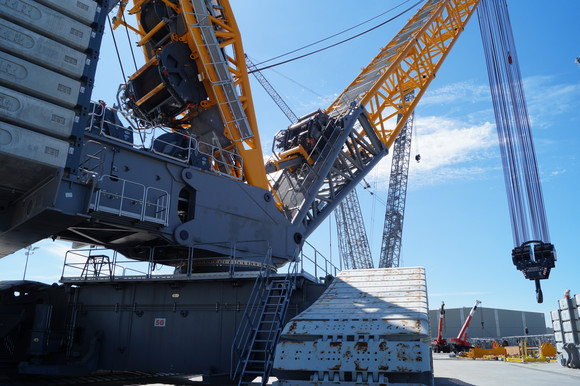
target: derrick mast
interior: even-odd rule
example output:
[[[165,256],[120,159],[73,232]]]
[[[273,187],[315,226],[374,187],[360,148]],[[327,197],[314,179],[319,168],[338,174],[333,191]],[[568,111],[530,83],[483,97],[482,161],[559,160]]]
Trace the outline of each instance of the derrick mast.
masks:
[[[120,98],[124,109],[131,112],[144,126],[163,125],[203,140],[215,146],[210,151],[224,161],[225,165],[211,165],[223,172],[237,176],[252,185],[267,189],[267,182],[263,167],[262,154],[241,39],[229,1],[217,1],[211,4],[201,0],[169,0],[165,1],[135,1],[128,13],[137,15],[138,27],[131,27],[141,35],[137,46],[142,47],[146,63],[134,74],[129,77],[129,82],[121,89]],[[122,16],[116,18],[118,24],[124,23]],[[119,8],[119,15],[125,10],[126,4]]]
[[[374,267],[371,253],[357,194],[354,188],[337,207],[334,214],[336,220],[339,248],[342,261],[345,269],[369,269]]]
[[[392,160],[383,233],[380,256],[379,267],[386,268],[399,267],[404,217],[405,208],[412,135],[414,122],[414,113],[412,113],[397,137],[393,146]],[[406,100],[412,100],[414,96],[412,92],[406,96]]]

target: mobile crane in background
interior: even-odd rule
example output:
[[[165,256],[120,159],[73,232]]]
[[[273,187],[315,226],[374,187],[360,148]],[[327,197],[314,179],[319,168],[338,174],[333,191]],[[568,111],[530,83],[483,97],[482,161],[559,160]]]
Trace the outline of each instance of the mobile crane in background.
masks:
[[[447,341],[442,337],[443,326],[445,315],[444,305],[445,306],[443,300],[441,304],[438,326],[437,337],[433,343],[433,351],[437,353],[440,352],[446,353],[450,352],[450,347]]]
[[[476,300],[474,305],[471,310],[462,327],[456,338],[450,338],[451,344],[451,350],[455,352],[455,353],[464,351],[468,351],[472,346],[467,340],[467,331],[469,327],[472,318],[476,311],[479,304],[481,304],[482,301]]]
[[[200,373],[211,383],[243,382],[270,374],[280,333],[285,334],[284,348],[301,351],[287,336],[306,332],[304,320],[281,331],[286,321],[316,300],[328,284],[297,271],[304,241],[388,151],[475,10],[478,0],[428,0],[329,107],[312,112],[274,137],[278,157],[264,165],[241,38],[229,0],[153,0],[135,1],[79,0],[20,0],[0,4],[1,27],[11,36],[28,36],[35,44],[20,44],[23,39],[2,40],[1,62],[15,71],[0,72],[1,99],[0,129],[8,134],[2,142],[0,258],[48,237],[101,247],[67,253],[60,286],[50,286],[25,281],[3,282],[0,288],[1,312],[9,322],[0,330],[2,367],[16,375],[82,375],[98,369]],[[425,279],[421,270],[400,270],[401,276],[380,272],[372,280],[398,282],[403,291],[412,284],[418,300],[412,305],[393,294],[397,308],[391,317],[389,338],[347,343],[363,351],[364,342],[391,356],[422,358],[402,373],[392,370],[364,371],[364,379],[430,383],[432,375],[428,338]],[[118,107],[90,100],[101,41],[109,11],[117,6],[113,26],[124,26],[136,33],[146,62],[118,89]],[[305,371],[348,382],[360,376],[353,370]],[[349,298],[341,284],[350,281],[347,273],[330,284],[328,298],[335,291]],[[276,370],[291,377],[296,371],[279,357]],[[151,144],[138,140],[148,132],[156,132]],[[395,349],[404,334],[409,350]],[[372,321],[360,328],[372,330],[378,325]],[[136,24],[130,24],[124,14],[135,15]],[[418,326],[412,331],[403,327],[407,322]],[[31,6],[35,12],[14,12]],[[122,126],[120,114],[130,125]],[[285,265],[288,273],[276,272]]]

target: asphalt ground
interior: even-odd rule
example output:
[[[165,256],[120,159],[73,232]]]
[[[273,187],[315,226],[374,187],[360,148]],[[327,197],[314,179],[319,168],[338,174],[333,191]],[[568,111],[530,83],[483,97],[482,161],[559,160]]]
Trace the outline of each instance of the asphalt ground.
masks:
[[[462,359],[450,357],[450,354],[440,353],[433,353],[433,359],[435,382],[435,386],[488,386],[507,386],[518,385],[541,386],[580,386],[580,369],[572,369],[561,366],[558,362],[540,363],[522,363],[506,362],[502,360]],[[193,376],[162,374],[152,376],[142,377],[137,374],[128,374],[118,373],[109,375],[103,374],[77,378],[73,381],[65,378],[8,382],[0,378],[0,385],[15,386],[25,386],[52,385],[56,386],[69,385],[89,385],[93,386],[102,385],[112,386],[129,385],[147,385],[154,386],[177,385],[203,385],[201,376]],[[258,386],[260,380],[256,379],[253,384]],[[270,378],[268,384],[276,380],[275,378]]]
[[[466,386],[471,385],[484,386],[489,385],[498,386],[524,385],[543,386],[580,385],[580,369],[572,369],[561,366],[558,362],[540,363],[528,363],[506,362],[500,360],[466,359],[451,358],[449,354],[439,353],[433,353],[435,382],[435,386],[461,385]]]

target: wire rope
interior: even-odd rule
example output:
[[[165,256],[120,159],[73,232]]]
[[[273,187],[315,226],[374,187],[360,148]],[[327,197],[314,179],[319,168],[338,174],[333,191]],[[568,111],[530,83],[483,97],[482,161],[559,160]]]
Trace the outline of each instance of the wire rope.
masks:
[[[478,11],[478,15],[489,78],[505,182],[513,237],[515,246],[519,246],[526,242],[534,240],[549,243],[549,234],[540,182],[539,172],[531,132],[531,127],[514,40],[505,2],[481,1]]]
[[[122,13],[123,23],[125,28],[128,44],[130,48],[132,59],[135,67],[135,71],[138,71],[138,67],[136,61],[134,52],[129,34],[129,29],[128,29],[126,21],[124,12]]]
[[[112,37],[116,52],[120,68],[122,73],[123,79],[125,83],[127,78],[126,78],[118,47],[113,29],[109,15],[107,15],[107,18]]]
[[[338,42],[316,50],[283,61],[259,68],[248,72],[251,73],[258,71],[263,71],[263,70],[275,67],[295,61],[329,49],[345,43],[349,41],[364,35],[384,25],[389,23],[398,18],[412,9],[424,1],[425,0],[420,0],[415,3],[398,14],[387,20],[377,25],[362,32],[342,40]]]
[[[394,10],[407,3],[412,0],[406,0],[398,5],[382,13],[364,21],[351,27],[331,35],[327,37],[308,44],[298,48],[279,55],[264,61],[257,63],[256,66],[258,66],[291,54],[302,50],[331,39],[335,37],[343,34],[356,28],[380,17]]]

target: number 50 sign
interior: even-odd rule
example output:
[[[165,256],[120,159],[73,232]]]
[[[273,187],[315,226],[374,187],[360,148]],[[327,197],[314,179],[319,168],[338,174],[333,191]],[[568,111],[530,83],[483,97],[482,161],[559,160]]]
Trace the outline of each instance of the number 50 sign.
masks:
[[[166,325],[166,318],[155,318],[154,321],[154,327],[165,327]]]

